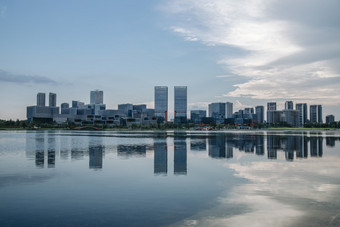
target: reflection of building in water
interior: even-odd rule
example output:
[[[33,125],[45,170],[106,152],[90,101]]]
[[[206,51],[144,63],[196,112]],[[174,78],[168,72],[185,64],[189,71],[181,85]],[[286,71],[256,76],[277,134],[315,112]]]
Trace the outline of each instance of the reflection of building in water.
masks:
[[[48,152],[48,168],[55,168],[55,150],[53,149],[49,149]]]
[[[229,143],[225,144],[227,145],[227,158],[230,159],[228,158],[233,158],[233,146]]]
[[[260,135],[256,137],[256,155],[264,155],[264,136]]]
[[[167,146],[166,139],[159,139],[155,138],[154,143],[154,173],[157,174],[167,174]]]
[[[318,139],[318,156],[321,157],[323,156],[323,139],[324,138],[320,137]]]
[[[296,154],[296,158],[307,158],[308,156],[308,138],[305,136],[297,136],[296,139],[296,147],[297,151]]]
[[[45,150],[45,132],[41,133],[40,132],[35,134],[35,161],[36,167],[43,168],[44,168]]]
[[[209,152],[209,156],[213,158],[225,158],[226,156],[226,146],[225,137],[223,134],[219,134],[219,135],[208,137]]]
[[[187,157],[186,138],[184,137],[174,137],[174,174],[177,175],[181,174],[186,175],[187,173]]]
[[[71,159],[74,160],[79,160],[83,159],[85,154],[84,150],[87,148],[83,147],[85,148],[81,148],[80,149],[79,144],[84,144],[83,138],[82,137],[72,136],[71,142],[72,146],[71,151]]]
[[[195,151],[206,151],[207,149],[206,139],[205,137],[203,138],[191,138],[190,145],[190,150]]]
[[[39,150],[41,151],[36,150],[35,157],[35,161],[36,167],[43,168],[44,166],[44,151]]]
[[[278,136],[268,135],[267,136],[267,151],[268,159],[277,159],[277,149],[280,149],[280,140]]]
[[[294,159],[294,150],[286,150],[285,153],[285,157],[287,161],[293,161]]]
[[[103,144],[102,137],[98,137],[92,138],[94,137],[89,137],[89,168],[92,169],[102,169],[103,165],[103,153],[105,152],[105,148]]]
[[[335,146],[335,142],[336,138],[334,137],[326,137],[326,146],[333,147]]]
[[[321,137],[311,137],[310,140],[310,151],[311,157],[322,157],[323,155],[323,138]]]
[[[64,160],[68,160],[69,156],[70,147],[69,140],[70,137],[68,136],[60,136],[60,159]]]
[[[310,140],[310,151],[311,157],[317,157],[318,153],[317,151],[318,147],[317,142],[318,144],[318,140],[317,137],[311,137]]]
[[[145,157],[146,155],[146,145],[125,145],[121,144],[117,146],[117,150],[118,156],[123,157],[129,158],[130,157]]]
[[[281,141],[281,146],[285,153],[285,157],[287,161],[293,161],[294,157],[294,151],[296,148],[296,143],[295,136],[285,136],[287,137],[283,137]]]
[[[55,135],[53,134],[48,134],[48,148],[47,152],[48,162],[48,168],[55,168],[55,148],[56,150]]]

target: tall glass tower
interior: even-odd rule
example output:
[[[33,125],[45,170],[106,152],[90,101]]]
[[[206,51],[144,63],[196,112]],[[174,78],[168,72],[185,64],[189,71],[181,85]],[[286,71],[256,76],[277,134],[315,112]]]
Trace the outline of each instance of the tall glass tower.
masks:
[[[174,89],[174,117],[180,117],[187,118],[187,87],[185,86],[175,86]]]
[[[156,86],[155,85],[154,90],[155,112],[155,116],[158,117],[163,118],[163,119],[166,123],[168,119],[168,87],[166,86]]]
[[[91,91],[90,94],[90,104],[103,104],[103,91],[97,90],[93,91]]]

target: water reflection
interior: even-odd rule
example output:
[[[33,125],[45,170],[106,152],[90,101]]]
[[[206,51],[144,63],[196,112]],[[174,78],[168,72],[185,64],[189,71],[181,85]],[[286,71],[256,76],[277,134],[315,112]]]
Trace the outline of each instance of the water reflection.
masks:
[[[154,174],[168,175],[167,174],[168,169],[167,164],[168,161],[167,156],[167,144],[165,139],[155,138],[154,141]]]
[[[339,138],[334,136],[324,136],[320,134],[310,133],[303,133],[296,135],[285,134],[261,133],[247,134],[243,133],[220,133],[201,135],[193,135],[185,132],[175,133],[169,138],[162,134],[162,136],[157,135],[153,140],[153,143],[138,143],[138,139],[128,142],[117,142],[116,149],[117,156],[127,159],[135,157],[139,157],[146,158],[148,149],[153,152],[154,164],[154,175],[168,175],[168,147],[173,144],[174,175],[187,175],[187,145],[190,145],[190,151],[194,152],[198,151],[207,153],[210,158],[217,159],[230,159],[234,158],[235,154],[241,153],[252,154],[265,157],[270,160],[276,160],[282,151],[281,157],[288,161],[294,161],[294,159],[321,158],[324,154],[324,145],[334,147]],[[73,136],[58,136],[54,133],[36,132],[35,134],[26,134],[26,159],[35,159],[35,166],[39,168],[55,168],[58,151],[60,155],[60,160],[68,160],[70,156],[72,161],[84,160],[88,156],[90,169],[102,169],[105,151],[104,139],[107,137],[99,135],[93,136],[81,136],[77,134]]]
[[[175,136],[174,139],[174,174],[177,175],[186,175],[187,173],[187,148],[186,137],[180,136]]]
[[[100,137],[90,137],[89,140],[89,168],[97,170],[98,169],[102,169],[103,167],[103,153],[105,152],[105,148],[102,143],[102,138]]]

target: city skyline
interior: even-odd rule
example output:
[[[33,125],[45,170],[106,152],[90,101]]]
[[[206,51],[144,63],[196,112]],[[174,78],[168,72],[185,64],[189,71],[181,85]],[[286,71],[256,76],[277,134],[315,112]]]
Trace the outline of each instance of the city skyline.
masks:
[[[60,107],[56,105],[57,94],[49,92],[49,102],[48,107],[45,102],[45,93],[38,92],[35,106],[27,106],[27,121],[31,122],[50,123],[54,122],[61,124],[68,122],[72,122],[78,125],[94,125],[121,126],[129,127],[133,125],[148,126],[160,123],[165,123],[170,121],[175,123],[216,124],[224,124],[233,125],[239,127],[253,127],[258,124],[267,123],[274,125],[283,123],[292,127],[303,127],[307,123],[324,123],[322,105],[310,105],[309,118],[307,118],[308,112],[306,103],[296,103],[294,110],[294,101],[286,101],[284,109],[277,109],[277,102],[268,102],[266,110],[267,118],[264,120],[265,105],[249,107],[233,112],[233,103],[227,102],[210,103],[208,106],[208,116],[206,110],[190,110],[190,116],[187,107],[187,86],[174,86],[174,118],[168,118],[168,86],[154,86],[154,96],[155,108],[148,108],[147,104],[140,104],[124,103],[118,104],[118,109],[107,109],[104,101],[104,92],[99,90],[90,91],[90,105],[80,101],[72,100],[72,106],[67,103],[61,103]],[[326,115],[325,122],[330,123],[335,121],[334,115]]]
[[[98,89],[106,92],[107,108],[114,108],[120,103],[144,103],[154,109],[153,94],[148,91],[155,85],[165,84],[169,87],[186,84],[189,88],[187,104],[188,110],[199,109],[207,109],[208,103],[219,102],[234,102],[234,110],[262,105],[271,101],[276,101],[279,109],[283,109],[286,100],[311,105],[323,105],[323,117],[332,114],[340,120],[340,80],[339,55],[340,17],[337,11],[340,6],[338,1],[274,1],[258,0],[249,2],[188,0],[181,1],[155,0],[140,2],[108,1],[66,1],[50,2],[42,1],[24,2],[15,0],[0,2],[0,25],[1,29],[0,44],[0,86],[1,104],[0,119],[25,119],[25,106],[35,103],[35,94],[41,92],[58,94],[59,103],[69,102],[69,97],[89,103],[88,90]],[[174,102],[169,102],[168,112],[169,118],[173,118]],[[169,89],[168,97],[174,97],[173,89]]]

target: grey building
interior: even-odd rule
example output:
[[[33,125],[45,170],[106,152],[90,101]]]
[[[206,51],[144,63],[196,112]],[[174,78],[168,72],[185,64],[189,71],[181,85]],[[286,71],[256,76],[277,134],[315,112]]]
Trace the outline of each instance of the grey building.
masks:
[[[274,110],[270,110],[268,111],[267,112],[267,123],[273,124],[275,123],[279,123],[281,120],[282,111]]]
[[[202,122],[202,118],[206,117],[206,110],[191,110],[190,113],[190,118],[191,122],[196,123],[200,123]]]
[[[255,109],[256,119],[258,123],[264,123],[264,106],[256,106]]]
[[[297,125],[297,111],[292,109],[286,109],[282,111],[281,120],[282,122],[286,122],[289,125],[293,127],[296,127]]]
[[[56,103],[57,95],[54,93],[49,93],[49,107],[56,107]]]
[[[161,118],[166,122],[168,121],[168,87],[166,86],[155,86],[154,88],[154,92],[155,110],[155,116]]]
[[[280,112],[277,112],[276,109],[276,102],[268,102],[267,105],[267,123],[275,123],[280,121],[280,117],[281,116],[277,116],[280,115]],[[277,120],[278,118],[279,120]]]
[[[62,103],[61,105],[61,109],[69,108],[69,103]]]
[[[293,102],[294,101],[286,101],[285,104],[285,110],[293,110],[294,109]]]
[[[227,102],[226,105],[226,118],[232,118],[233,114],[233,103],[229,102]]]
[[[214,119],[216,123],[224,123],[224,120],[226,115],[225,110],[226,112],[226,107],[225,109],[226,104],[224,103],[213,103],[209,104],[209,117],[215,118]]]
[[[267,105],[267,111],[272,110],[277,110],[276,102],[268,102]]]
[[[103,91],[97,90],[93,91],[91,91],[90,94],[90,104],[103,104]]]
[[[254,114],[254,108],[245,108],[244,113],[247,114]]]
[[[296,121],[297,127],[303,127],[307,122],[307,104],[305,103],[298,103],[297,105],[296,103],[297,119],[297,123]]]
[[[187,87],[185,86],[175,86],[174,89],[174,115],[175,119],[176,117],[187,118]]]
[[[320,123],[324,122],[322,120],[322,106],[320,105],[311,105],[310,108],[310,122],[313,123]]]
[[[328,124],[334,122],[335,122],[335,118],[334,115],[327,115],[326,118],[326,123]]]
[[[45,106],[45,93],[38,93],[37,96],[37,106]]]
[[[127,117],[132,117],[133,105],[134,104],[119,104],[118,106],[118,110]]]

